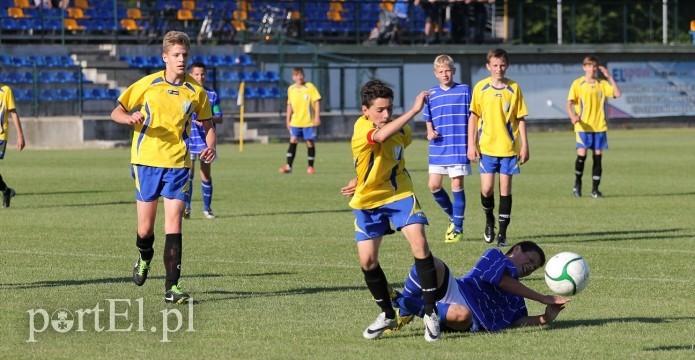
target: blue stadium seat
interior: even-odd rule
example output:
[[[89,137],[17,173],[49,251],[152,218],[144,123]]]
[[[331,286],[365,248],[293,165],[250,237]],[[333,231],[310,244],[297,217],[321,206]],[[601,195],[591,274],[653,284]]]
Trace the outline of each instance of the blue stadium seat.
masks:
[[[238,97],[238,89],[235,87],[224,87],[220,89],[220,97],[223,99],[237,99]]]
[[[257,92],[255,88],[247,86],[244,89],[244,98],[247,99],[255,99],[259,97]]]
[[[106,90],[108,98],[109,99],[113,101],[117,101],[121,94],[121,91],[117,88],[107,88]]]
[[[117,100],[120,95],[121,94],[119,89],[114,88],[110,88],[106,90],[106,91],[108,98],[108,99]]]
[[[279,73],[271,70],[272,71],[266,71],[265,74],[266,81],[276,83],[280,81]]]
[[[91,90],[93,97],[98,100],[110,99],[107,92],[105,88],[100,87],[96,87]]]
[[[249,55],[245,54],[241,54],[235,59],[235,63],[236,65],[245,66],[253,66],[257,65],[255,63]]]
[[[14,96],[16,101],[29,101],[33,99],[33,91],[30,89],[15,88],[14,90],[13,88]]]
[[[280,98],[281,96],[280,90],[279,87],[275,86],[267,89],[268,97],[271,98]]]
[[[19,72],[14,71],[10,71],[5,74],[5,77],[3,81],[7,83],[12,84],[22,83],[23,81],[23,76],[21,76]]]
[[[57,82],[55,77],[55,73],[52,71],[48,71],[44,70],[39,72],[38,78],[38,82],[41,83],[52,83]]]
[[[262,72],[257,70],[252,70],[254,71],[247,72],[245,76],[246,76],[247,81],[252,82],[263,82],[265,81],[265,77]]]
[[[65,89],[65,88],[59,90],[57,96],[56,95],[56,100],[63,100],[68,101],[77,100],[78,98],[77,89]]]
[[[46,89],[42,90],[40,95],[39,100],[44,101],[53,101],[57,100],[57,95],[53,90],[49,89]]]
[[[71,73],[67,71],[56,71],[55,74],[54,78],[55,82],[64,83],[66,83],[75,82]]]
[[[82,91],[82,98],[84,101],[93,100],[95,99],[91,89],[85,88],[83,88]]]
[[[12,59],[10,56],[4,55],[0,55],[0,65],[5,66],[12,65]]]

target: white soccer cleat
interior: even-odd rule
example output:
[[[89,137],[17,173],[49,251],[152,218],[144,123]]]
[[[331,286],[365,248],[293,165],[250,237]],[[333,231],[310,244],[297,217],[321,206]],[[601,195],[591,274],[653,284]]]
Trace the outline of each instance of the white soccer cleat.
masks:
[[[204,216],[208,219],[215,219],[216,217],[216,215],[211,211],[213,210],[206,210],[208,211],[203,211]]]
[[[425,327],[425,331],[424,336],[426,341],[431,342],[438,341],[440,337],[441,331],[440,333],[439,316],[435,313],[429,315],[425,315],[423,319]]]
[[[363,334],[364,338],[369,339],[376,339],[382,335],[384,331],[389,330],[395,329],[398,324],[397,318],[391,319],[386,318],[385,314],[383,311],[370,326],[366,328]]]

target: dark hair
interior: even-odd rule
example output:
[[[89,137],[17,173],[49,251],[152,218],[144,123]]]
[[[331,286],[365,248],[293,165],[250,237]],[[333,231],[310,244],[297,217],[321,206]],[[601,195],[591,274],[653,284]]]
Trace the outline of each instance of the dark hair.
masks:
[[[301,67],[297,67],[293,68],[293,74],[295,74],[299,73],[304,74],[303,68]]]
[[[538,265],[543,266],[545,263],[546,259],[544,251],[535,242],[529,241],[522,241],[515,244],[508,250],[506,254],[511,254],[515,247],[519,246],[522,252],[528,252],[532,251],[536,252],[539,256],[540,264]]]
[[[189,67],[190,68],[203,68],[204,70],[206,69],[206,65],[203,63],[199,61],[195,61],[197,62],[193,62]]]
[[[393,90],[380,80],[371,80],[362,86],[360,93],[361,97],[362,105],[369,107],[375,99],[380,98],[384,98],[388,99],[392,101],[394,97]]]
[[[487,63],[490,63],[491,58],[502,58],[508,65],[508,55],[506,51],[502,49],[498,48],[499,49],[490,50],[487,55]]]
[[[583,61],[583,65],[587,65],[591,64],[598,65],[600,64],[599,59],[598,57],[591,55],[590,56],[586,56]]]

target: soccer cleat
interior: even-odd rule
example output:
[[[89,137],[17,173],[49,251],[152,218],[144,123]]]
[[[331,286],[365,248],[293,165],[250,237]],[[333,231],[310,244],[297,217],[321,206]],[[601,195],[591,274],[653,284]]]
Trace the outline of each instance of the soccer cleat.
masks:
[[[594,191],[592,191],[591,196],[593,198],[604,198],[603,194],[600,192],[596,190]]]
[[[15,190],[11,188],[8,187],[4,190],[3,195],[3,202],[2,207],[7,209],[10,205],[11,198],[15,196],[16,194]]]
[[[292,168],[288,165],[285,165],[279,168],[279,173],[284,174],[288,174],[292,172]]]
[[[439,317],[435,312],[430,315],[425,315],[423,319],[425,327],[425,331],[424,336],[427,342],[431,342],[438,341],[440,337],[440,332]]]
[[[181,304],[185,302],[190,298],[189,294],[182,291],[178,285],[173,285],[170,290],[167,291],[164,298],[166,303],[170,303]]]
[[[484,233],[484,239],[486,243],[492,243],[495,237],[495,227],[494,223],[487,222],[486,225]]]
[[[307,174],[311,175],[315,174],[315,169],[311,166],[310,165],[307,169]]]
[[[382,335],[386,330],[392,330],[396,328],[398,324],[397,318],[391,319],[386,318],[385,312],[382,312],[371,325],[366,328],[362,336],[367,339],[376,339]]]
[[[461,241],[463,236],[461,231],[457,230],[453,230],[452,232],[447,234],[445,241],[445,243],[452,243]]]
[[[209,219],[215,219],[216,217],[216,216],[212,211],[210,208],[209,210],[203,211],[204,216]]]
[[[581,183],[577,181],[575,181],[575,183],[573,187],[573,195],[576,197],[580,197],[582,196],[581,187]]]
[[[142,286],[145,282],[150,268],[150,261],[141,260],[140,256],[138,260],[137,260],[133,270],[133,279],[134,283],[138,286]]]
[[[497,237],[497,246],[500,247],[504,247],[508,245],[506,240],[506,236],[502,235],[503,234],[498,234]]]
[[[185,209],[182,216],[184,220],[185,219],[190,219],[191,215],[191,210],[189,209]]]
[[[445,241],[446,243],[450,235],[454,230],[455,226],[452,220],[450,218],[449,220],[449,224],[447,228],[447,230],[445,236]]]
[[[402,316],[401,317],[400,310],[397,306],[395,309],[396,313],[397,325],[393,329],[389,329],[385,330],[385,333],[389,333],[394,332],[399,330],[411,322],[414,317],[415,316],[411,314]]]

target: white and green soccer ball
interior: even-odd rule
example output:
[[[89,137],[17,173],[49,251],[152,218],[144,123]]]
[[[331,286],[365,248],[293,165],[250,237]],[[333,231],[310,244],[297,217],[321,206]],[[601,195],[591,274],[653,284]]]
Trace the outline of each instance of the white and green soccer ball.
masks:
[[[576,253],[570,252],[562,252],[549,259],[545,267],[545,279],[546,283],[552,292],[559,295],[575,295],[584,289],[588,285],[590,271],[586,262],[582,256]]]

